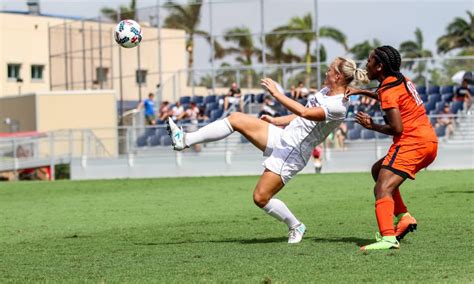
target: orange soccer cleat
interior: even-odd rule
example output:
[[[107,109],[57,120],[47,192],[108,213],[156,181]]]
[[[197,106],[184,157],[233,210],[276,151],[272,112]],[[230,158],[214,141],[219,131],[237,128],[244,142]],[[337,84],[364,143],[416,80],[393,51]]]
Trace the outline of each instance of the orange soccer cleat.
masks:
[[[398,220],[395,230],[395,234],[398,241],[399,241],[404,238],[406,234],[410,232],[414,232],[417,228],[417,222],[415,218],[413,217],[407,212],[408,213],[403,213],[399,215],[403,215],[398,218]]]

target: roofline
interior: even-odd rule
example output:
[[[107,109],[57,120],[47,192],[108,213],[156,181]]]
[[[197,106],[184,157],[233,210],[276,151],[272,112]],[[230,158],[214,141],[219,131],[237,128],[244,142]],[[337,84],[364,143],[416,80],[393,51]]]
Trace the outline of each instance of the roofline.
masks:
[[[0,10],[0,13],[9,14],[26,15],[44,17],[49,17],[65,19],[74,20],[82,20],[85,18],[81,17],[69,16],[53,14],[44,13],[40,13],[39,15],[30,14],[28,11],[8,10]]]

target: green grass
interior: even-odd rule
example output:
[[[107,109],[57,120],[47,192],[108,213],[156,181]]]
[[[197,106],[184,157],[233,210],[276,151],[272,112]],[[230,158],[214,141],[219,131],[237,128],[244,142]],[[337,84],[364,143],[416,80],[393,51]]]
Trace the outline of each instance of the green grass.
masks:
[[[372,242],[377,231],[372,190],[373,184],[368,173],[350,174],[299,175],[278,195],[307,226],[309,231],[300,245],[286,245],[286,226],[270,217],[253,205],[252,192],[258,177],[227,177],[73,182],[69,181],[5,183],[0,184],[0,282],[233,282],[398,282],[474,282],[473,239],[473,171],[424,171],[419,174],[416,181],[407,181],[402,188],[402,194],[412,214],[417,218],[419,224],[418,233],[407,235],[400,250],[381,251],[362,253],[357,247]]]

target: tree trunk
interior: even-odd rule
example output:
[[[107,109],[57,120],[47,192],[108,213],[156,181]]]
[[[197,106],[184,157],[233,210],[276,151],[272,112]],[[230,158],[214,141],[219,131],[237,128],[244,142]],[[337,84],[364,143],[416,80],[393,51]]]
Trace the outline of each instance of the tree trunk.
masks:
[[[310,44],[309,42],[306,46],[306,80],[305,85],[308,87],[310,87],[310,83],[311,69],[311,59],[310,48]]]

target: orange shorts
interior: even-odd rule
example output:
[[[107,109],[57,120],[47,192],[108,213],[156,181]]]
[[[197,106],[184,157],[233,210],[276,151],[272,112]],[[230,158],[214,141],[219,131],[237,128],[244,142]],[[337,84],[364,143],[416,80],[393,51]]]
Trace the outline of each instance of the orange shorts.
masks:
[[[406,145],[398,145],[392,144],[387,155],[385,157],[382,164],[382,168],[388,169],[405,178],[415,179],[415,175],[417,172],[431,164],[436,159],[437,153],[438,143],[434,142],[427,142],[423,143]]]

